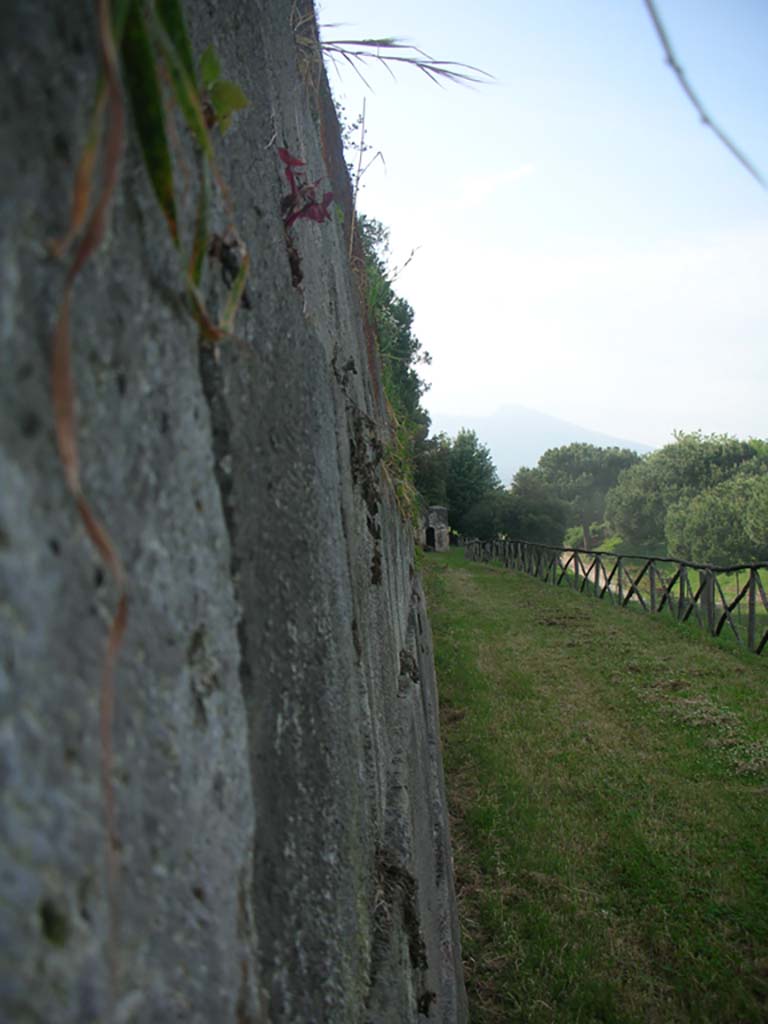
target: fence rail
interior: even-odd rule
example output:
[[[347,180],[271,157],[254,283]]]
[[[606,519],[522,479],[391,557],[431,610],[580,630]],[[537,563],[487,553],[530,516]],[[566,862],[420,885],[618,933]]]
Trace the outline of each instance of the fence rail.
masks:
[[[553,585],[566,585],[623,607],[633,605],[653,614],[666,614],[679,623],[694,620],[711,635],[718,636],[725,630],[750,651],[760,655],[768,644],[768,563],[756,563],[727,567],[704,565],[669,558],[623,555],[606,552],[547,546],[519,540],[464,540],[466,556],[475,561],[499,561],[506,567],[524,572]]]

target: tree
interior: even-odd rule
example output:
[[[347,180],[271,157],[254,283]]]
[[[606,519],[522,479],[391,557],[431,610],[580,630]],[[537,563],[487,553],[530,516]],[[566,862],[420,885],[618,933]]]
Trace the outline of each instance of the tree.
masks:
[[[448,469],[446,481],[446,494],[449,512],[449,520],[451,527],[461,533],[465,532],[465,516],[473,505],[487,495],[500,487],[500,482],[488,447],[479,441],[474,431],[461,429],[452,444],[448,460]]]
[[[763,442],[742,441],[727,435],[703,435],[699,432],[687,433],[675,433],[675,441],[652,453],[622,473],[606,501],[606,517],[628,545],[658,553],[663,551],[666,541],[666,515],[673,506],[691,500],[746,469],[750,463],[754,472],[768,463]],[[675,538],[680,540],[676,525]]]
[[[654,471],[658,463],[652,460],[653,456],[648,456],[621,474],[616,485],[606,496],[605,515],[613,530],[621,535],[623,541],[639,553],[664,553],[664,527],[666,512],[666,500]]]
[[[551,484],[558,497],[569,504],[571,514],[582,529],[585,549],[593,547],[592,524],[604,521],[606,495],[615,485],[620,473],[637,463],[640,457],[630,449],[604,448],[584,443],[575,443],[549,450],[539,459],[538,468],[545,480]]]
[[[514,529],[508,529],[508,534],[524,540],[557,546],[562,543],[569,509],[569,505],[558,497],[554,488],[549,484],[540,470],[523,467],[516,474],[512,483],[511,492],[514,499],[514,511],[516,518]]]
[[[415,367],[432,361],[412,331],[414,310],[406,300],[395,294],[387,267],[389,231],[379,222],[361,215],[358,221],[366,263],[367,295],[369,311],[374,320],[382,363],[385,391],[396,415],[426,435],[429,424],[429,416],[421,404],[421,398],[429,386],[419,375]]]
[[[387,465],[402,507],[414,517],[418,516],[419,504],[414,482],[416,455],[428,435],[430,418],[420,401],[428,386],[418,373],[417,366],[430,360],[412,331],[414,312],[410,304],[395,293],[387,266],[388,231],[380,222],[361,216],[358,223],[365,260],[365,294],[369,315],[375,328],[381,361],[384,390],[389,407],[392,432],[386,455]]]
[[[517,529],[509,530],[510,523],[516,522],[514,504],[514,500],[510,492],[501,490],[490,492],[472,505],[465,515],[463,521],[463,531],[466,535],[483,540],[491,540],[502,535],[517,536]]]
[[[565,528],[568,506],[560,500],[538,470],[523,468],[516,474],[511,488],[507,490],[499,489],[489,492],[471,506],[464,518],[464,533],[485,540],[501,537],[526,540],[537,543],[556,545],[561,544]]]
[[[750,543],[758,553],[757,560],[768,561],[768,471],[754,477],[750,493],[743,512],[745,532]]]
[[[445,433],[439,433],[433,437],[424,439],[416,445],[414,471],[415,486],[427,505],[448,505],[447,487],[452,441]]]
[[[740,473],[690,499],[683,499],[668,510],[666,521],[666,536],[668,548],[671,554],[688,560],[721,565],[768,560],[768,475],[759,476],[749,473]]]

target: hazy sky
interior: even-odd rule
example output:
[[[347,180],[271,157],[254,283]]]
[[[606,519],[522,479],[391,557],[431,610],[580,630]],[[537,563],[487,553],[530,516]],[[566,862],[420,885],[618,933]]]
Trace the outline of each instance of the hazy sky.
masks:
[[[423,373],[433,385],[424,400],[439,430],[441,414],[490,413],[507,402],[523,404],[601,431],[651,444],[667,442],[674,428],[768,437],[768,196],[699,120],[668,66],[642,0],[388,0],[320,0],[320,21],[346,23],[324,31],[327,38],[404,37],[436,56],[482,66],[497,79],[488,87],[438,89],[411,68],[397,71],[397,82],[382,68],[364,71],[374,91],[368,92],[349,66],[331,77],[334,91],[354,118],[366,96],[368,140],[386,159],[386,169],[377,161],[365,176],[358,207],[390,226],[395,265],[418,250],[395,286],[416,311],[415,331],[434,361]],[[764,0],[657,0],[679,60],[710,114],[768,178],[768,2]]]

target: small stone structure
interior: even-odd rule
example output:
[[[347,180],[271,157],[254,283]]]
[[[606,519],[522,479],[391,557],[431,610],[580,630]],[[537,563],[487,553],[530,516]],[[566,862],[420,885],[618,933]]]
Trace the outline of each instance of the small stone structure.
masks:
[[[448,520],[448,509],[443,506],[430,506],[425,510],[422,543],[425,550],[445,551],[449,549],[450,538]]]

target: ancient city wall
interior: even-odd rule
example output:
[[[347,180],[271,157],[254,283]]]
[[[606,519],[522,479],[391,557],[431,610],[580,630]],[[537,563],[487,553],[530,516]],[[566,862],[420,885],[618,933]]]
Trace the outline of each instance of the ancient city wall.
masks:
[[[0,11],[5,87],[0,93],[2,194],[0,429],[0,767],[3,785],[0,1018],[16,1024],[333,1022],[465,1021],[430,633],[411,542],[386,477],[386,419],[349,259],[350,206],[336,122],[321,67],[295,39],[306,9],[285,0],[187,0],[184,7],[196,57],[213,43],[224,73],[250,98],[225,135],[214,132],[218,168],[228,192],[213,208],[211,229],[222,237],[233,221],[250,255],[246,305],[237,315],[234,338],[206,346],[188,304],[179,258],[148,180],[129,113],[125,153],[103,243],[75,282],[70,326],[83,492],[125,565],[128,617],[114,672],[115,722],[104,734],[105,646],[120,594],[68,491],[56,446],[51,388],[51,345],[69,262],[50,258],[48,242],[66,229],[74,171],[85,141],[100,76],[97,5],[33,0]],[[280,206],[287,189],[280,146],[304,160],[312,178],[329,178],[340,215],[322,223],[302,218],[292,229],[304,279],[295,287]],[[182,127],[177,141],[181,222],[194,219],[195,190],[183,182],[192,149]],[[227,296],[218,261],[207,257],[202,287],[209,310],[220,309]],[[101,773],[110,742],[108,790],[114,799],[113,836],[105,822]],[[115,864],[111,915],[107,866]]]

